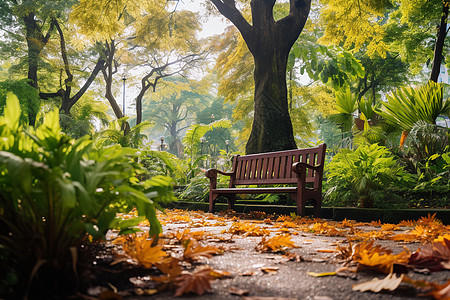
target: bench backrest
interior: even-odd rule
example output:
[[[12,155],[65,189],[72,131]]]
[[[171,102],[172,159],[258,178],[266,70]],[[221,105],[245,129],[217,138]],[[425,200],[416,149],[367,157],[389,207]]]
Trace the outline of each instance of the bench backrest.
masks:
[[[235,174],[234,178],[232,175],[230,182],[230,187],[237,185],[254,185],[287,184],[294,184],[297,182],[296,175],[292,170],[293,163],[298,162],[303,162],[315,166],[320,165],[321,169],[317,172],[307,168],[306,182],[313,182],[316,187],[322,179],[323,168],[326,148],[326,144],[322,144],[317,147],[265,153],[246,155],[244,156],[234,155],[232,170]],[[320,176],[316,176],[316,173],[320,173]]]

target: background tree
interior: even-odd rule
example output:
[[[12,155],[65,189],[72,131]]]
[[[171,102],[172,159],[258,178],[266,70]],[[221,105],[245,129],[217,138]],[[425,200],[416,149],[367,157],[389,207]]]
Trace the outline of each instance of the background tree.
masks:
[[[186,79],[181,77],[175,77],[171,78],[167,78],[161,83],[156,92],[151,94],[144,102],[143,116],[145,120],[151,120],[155,125],[155,130],[159,130],[166,137],[166,141],[169,145],[169,151],[179,157],[183,156],[182,134],[185,130],[194,123],[196,113],[203,107],[207,105],[207,100],[196,87],[195,82],[190,82]]]
[[[240,32],[254,58],[255,66],[254,72],[255,88],[254,99],[255,103],[252,130],[246,146],[246,153],[254,153],[296,148],[291,121],[288,109],[286,78],[286,67],[289,52],[305,25],[310,9],[311,1],[290,0],[289,15],[275,21],[273,11],[276,1],[255,0],[251,1],[252,25],[247,21],[237,7],[235,1],[227,0],[211,0],[218,10],[236,26]]]
[[[102,71],[104,76],[106,87],[105,97],[108,99],[117,119],[124,118],[123,110],[119,106],[114,96],[119,80],[114,77],[129,75],[129,82],[135,79],[139,80],[141,84],[134,83],[128,84],[139,89],[136,101],[137,125],[142,121],[142,100],[145,94],[151,87],[153,92],[158,82],[162,78],[181,73],[200,58],[194,52],[199,49],[199,43],[188,39],[199,29],[198,20],[194,13],[185,11],[181,12],[172,11],[169,2],[150,0],[143,2],[135,1],[127,2],[120,1],[114,2],[101,2],[81,1],[72,14],[78,25],[87,37],[106,44],[105,57],[106,62]],[[140,73],[141,78],[136,78],[136,70]]]

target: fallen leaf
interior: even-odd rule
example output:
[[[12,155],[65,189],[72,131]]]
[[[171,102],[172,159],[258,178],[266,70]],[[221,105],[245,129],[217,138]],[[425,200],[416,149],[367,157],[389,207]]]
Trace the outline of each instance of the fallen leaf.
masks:
[[[314,296],[313,300],[332,300],[334,299],[327,296]]]
[[[140,264],[147,268],[151,268],[155,264],[163,260],[167,256],[166,252],[162,251],[163,246],[158,245],[156,246],[152,246],[153,242],[152,240],[148,238],[148,235],[136,236],[138,235],[128,235],[122,245],[124,250],[128,256],[135,260]]]
[[[391,273],[390,273],[383,279],[374,278],[373,280],[355,285],[352,286],[352,290],[355,291],[359,291],[364,292],[366,291],[379,292],[382,290],[387,290],[392,291],[396,289],[400,284],[403,280],[404,274],[400,275],[401,276],[397,278],[395,274]]]
[[[214,278],[218,279],[225,278],[231,278],[232,276],[230,272],[226,271],[216,270],[212,270],[211,272],[211,276]]]
[[[98,299],[101,300],[122,300],[123,298],[122,296],[112,291],[104,291],[99,295]]]
[[[353,247],[353,251],[350,259],[358,263],[360,267],[372,269],[384,273],[389,273],[393,270],[394,264],[406,264],[408,261],[411,255],[407,249],[399,254],[393,255],[391,250],[387,248],[383,247],[379,245],[374,245],[374,240],[369,242],[364,242],[357,244]]]
[[[315,251],[322,253],[333,253],[337,251],[333,249],[332,249],[318,249]]]
[[[271,238],[266,239],[266,237],[263,237],[261,241],[256,247],[257,250],[265,252],[266,251],[275,251],[273,252],[283,251],[289,248],[292,248],[297,247],[291,239],[291,235],[287,234],[283,234],[285,235],[277,235]]]
[[[212,279],[211,273],[212,269],[207,268],[191,273],[183,274],[176,279],[175,284],[178,288],[176,289],[175,296],[180,296],[185,294],[194,293],[200,296],[207,292],[211,291],[211,287],[210,282],[213,278]]]
[[[436,299],[442,300],[446,300],[450,299],[450,282],[449,280],[446,284],[442,285],[437,285],[435,289],[426,295],[430,295],[432,296]]]
[[[334,276],[338,274],[335,272],[327,272],[319,273],[306,271],[308,272],[306,273],[310,276],[315,277],[319,277]]]
[[[243,296],[248,294],[250,291],[251,290],[236,288],[238,287],[229,287],[228,292],[233,295]]]
[[[245,236],[264,236],[270,234],[270,231],[267,230],[255,225],[250,223],[251,222],[234,222],[229,229],[224,231],[223,233],[239,234],[243,234]]]
[[[182,271],[182,268],[178,259],[171,257],[167,259],[155,265],[165,276],[157,277],[152,277],[152,280],[159,282],[169,283],[174,281],[177,277],[181,275]]]
[[[301,256],[295,253],[287,252],[282,256],[285,257],[289,260],[291,261],[300,262],[304,261],[304,258]]]
[[[261,267],[261,271],[263,271],[263,273],[270,274],[277,274],[279,269],[278,267]]]
[[[244,300],[297,300],[297,298],[293,298],[275,297],[270,297],[252,296],[245,296],[241,298]]]
[[[257,272],[253,271],[246,271],[240,274],[242,276],[252,276],[257,274]]]
[[[184,254],[183,253],[183,258],[189,261],[193,261],[198,260],[204,258],[210,258],[215,254],[217,254],[221,252],[221,250],[215,247],[211,246],[203,246],[199,245],[195,242],[192,240],[187,240],[184,245],[185,249]]]

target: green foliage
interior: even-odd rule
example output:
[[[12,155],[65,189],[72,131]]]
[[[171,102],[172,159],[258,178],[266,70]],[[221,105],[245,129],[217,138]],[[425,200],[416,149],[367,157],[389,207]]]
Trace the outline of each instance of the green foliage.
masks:
[[[171,177],[178,184],[186,184],[186,176],[182,160],[175,155],[165,151],[158,151],[147,149],[140,149],[140,162],[147,170],[146,176],[150,176],[150,177],[158,175],[167,176]]]
[[[98,148],[104,145],[114,144],[118,144],[124,147],[128,147],[137,148],[142,147],[147,136],[141,132],[153,126],[150,122],[143,122],[139,124],[132,127],[128,134],[125,134],[123,128],[125,124],[128,117],[124,117],[124,118],[111,122],[109,126],[106,130],[94,134],[93,138]]]
[[[421,161],[428,160],[431,156],[435,155],[439,155],[444,153],[448,144],[448,130],[433,124],[428,123],[424,121],[417,121],[411,129],[409,136],[411,140],[409,144],[410,152],[408,156],[413,156],[415,161]]]
[[[343,132],[351,132],[353,124],[353,120],[354,118],[353,114],[356,110],[358,106],[357,101],[357,97],[353,94],[348,86],[342,89],[335,92],[336,100],[336,109],[338,113],[329,115],[328,118],[331,121],[342,128]]]
[[[29,85],[26,78],[21,80],[13,81],[8,81],[0,82],[0,115],[2,114],[5,106],[8,92],[12,92],[17,95],[20,100],[21,115],[20,120],[22,124],[27,124],[34,125],[36,121],[36,117],[40,109],[41,101],[37,90]]]
[[[147,219],[150,224],[150,233],[155,239],[162,230],[156,216],[155,206],[160,202],[173,199],[169,178],[156,177],[144,182],[138,181],[137,176],[145,172],[137,162],[135,150],[115,145],[93,149],[93,143],[85,137],[77,140],[72,139],[61,133],[58,112],[52,111],[46,115],[42,125],[36,128],[19,125],[20,111],[18,100],[13,94],[9,94],[4,114],[0,120],[0,256],[6,255],[9,259],[0,261],[2,272],[1,282],[5,281],[3,275],[14,273],[18,278],[16,284],[10,288],[15,297],[31,294],[37,298],[63,298],[64,293],[71,293],[76,285],[78,248],[89,236],[93,239],[102,239],[110,228],[116,228],[124,232],[136,231],[137,222]],[[125,221],[116,217],[116,212],[127,212],[136,206],[139,217]]]
[[[94,103],[94,101],[82,98],[72,107],[70,115],[60,114],[60,121],[62,129],[65,133],[69,135],[73,138],[80,138],[86,135],[92,136],[95,133],[94,122],[98,120],[103,127],[109,124],[109,117],[106,112],[107,110],[107,106],[101,103]]]
[[[449,115],[450,111],[450,101],[443,99],[443,84],[431,82],[430,80],[427,85],[415,88],[411,87],[404,87],[399,89],[395,92],[387,96],[388,102],[384,102],[381,109],[376,112],[388,121],[398,126],[405,131],[410,131],[416,122],[420,121],[424,121],[434,125],[439,115]]]
[[[326,166],[327,190],[324,201],[336,206],[359,205],[363,207],[370,207],[374,205],[378,205],[381,201],[393,196],[385,191],[394,184],[404,183],[408,181],[410,176],[403,169],[388,149],[376,144],[371,145],[361,145],[355,151],[343,149],[333,157],[332,161],[325,165]]]
[[[309,77],[315,80],[319,80],[325,84],[330,83],[333,88],[337,90],[344,86],[353,79],[360,77],[364,77],[364,69],[360,61],[355,58],[351,53],[339,48],[329,48],[325,46],[317,44],[315,40],[313,44],[305,43],[301,43],[300,41],[294,45],[290,54],[291,58],[294,57],[302,60],[304,63],[300,69],[300,73],[303,75],[305,70]]]
[[[207,124],[195,124],[189,127],[188,131],[187,131],[183,141],[185,145],[185,153],[187,154],[189,161],[193,162],[200,151],[201,145],[201,138],[208,132],[216,128],[227,128],[231,127],[231,122],[228,120],[220,120]]]

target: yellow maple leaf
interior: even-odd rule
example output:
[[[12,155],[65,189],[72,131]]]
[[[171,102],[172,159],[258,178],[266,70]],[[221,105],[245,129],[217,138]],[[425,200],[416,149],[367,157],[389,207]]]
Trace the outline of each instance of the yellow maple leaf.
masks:
[[[230,227],[228,230],[223,231],[224,233],[239,234],[244,234],[244,236],[262,236],[270,234],[270,231],[267,230],[255,225],[250,223],[251,222],[234,222]]]
[[[410,252],[406,249],[402,252],[395,255],[391,254],[392,250],[386,248],[379,245],[374,245],[374,240],[369,242],[363,242],[355,245],[351,259],[359,264],[359,266],[364,268],[368,268],[384,273],[388,273],[392,272],[393,266],[395,264],[403,264],[407,263],[410,256]]]
[[[153,241],[147,237],[148,235],[137,236],[132,234],[122,245],[124,250],[128,256],[135,260],[140,264],[147,268],[149,268],[153,265],[163,260],[163,258],[167,256],[166,252],[162,251],[162,246],[158,245],[156,246],[152,246]]]
[[[277,235],[271,238],[266,239],[266,237],[263,237],[261,241],[256,247],[257,250],[265,252],[266,251],[275,251],[273,252],[283,251],[287,249],[288,248],[292,248],[297,247],[291,239],[291,235],[287,234],[282,234],[284,235]]]
[[[165,275],[156,277],[157,276],[151,276],[152,280],[159,283],[168,284],[173,283],[176,279],[178,277],[182,274],[182,268],[179,260],[173,257],[169,257],[154,265]]]
[[[443,234],[445,235],[441,235],[437,237],[437,238],[432,241],[434,242],[439,242],[445,244],[444,239],[446,239],[450,241],[450,234]]]

